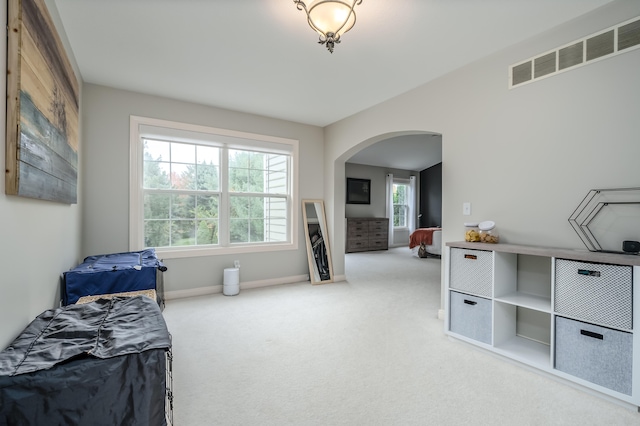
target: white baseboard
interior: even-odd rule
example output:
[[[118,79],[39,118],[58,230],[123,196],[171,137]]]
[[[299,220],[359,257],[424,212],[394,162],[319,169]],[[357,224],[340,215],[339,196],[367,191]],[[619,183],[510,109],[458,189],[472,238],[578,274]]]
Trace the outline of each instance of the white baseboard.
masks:
[[[211,286],[182,290],[165,291],[164,296],[165,300],[171,300],[184,298],[201,296],[219,293],[222,293],[223,289],[223,285],[215,285]],[[282,277],[278,278],[261,280],[244,282],[240,282],[240,289],[248,289],[271,286],[275,285],[288,284],[308,281],[308,275],[295,275],[297,276]]]
[[[254,281],[244,282],[240,282],[240,289],[246,289],[264,287],[276,285],[296,283],[302,282],[309,281],[308,275],[300,275],[270,279]]]
[[[164,300],[170,300],[208,295],[210,294],[221,293],[223,289],[223,285],[216,285],[212,286],[190,289],[184,290],[164,291]]]

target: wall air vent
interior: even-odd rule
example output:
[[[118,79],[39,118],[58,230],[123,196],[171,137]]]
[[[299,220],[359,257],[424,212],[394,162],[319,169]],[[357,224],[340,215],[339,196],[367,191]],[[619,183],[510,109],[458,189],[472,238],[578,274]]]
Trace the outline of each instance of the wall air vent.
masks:
[[[574,41],[558,48],[517,63],[509,67],[509,89],[554,75],[558,73],[620,54],[640,48],[640,16],[632,19],[615,26]]]
[[[556,72],[556,54],[557,53],[553,52],[534,59],[534,78],[539,78],[546,75]]]
[[[526,82],[532,80],[532,63],[533,62],[529,61],[522,64],[512,67],[513,81],[514,85]]]
[[[590,38],[586,40],[586,51],[587,61],[593,60],[610,54],[614,53],[614,30],[606,32]]]
[[[559,62],[559,70],[563,70],[573,66],[578,65],[584,62],[584,43],[580,42],[575,44],[562,48],[558,50]]]
[[[618,50],[621,51],[631,47],[640,45],[640,20],[627,24],[620,26],[618,30]]]

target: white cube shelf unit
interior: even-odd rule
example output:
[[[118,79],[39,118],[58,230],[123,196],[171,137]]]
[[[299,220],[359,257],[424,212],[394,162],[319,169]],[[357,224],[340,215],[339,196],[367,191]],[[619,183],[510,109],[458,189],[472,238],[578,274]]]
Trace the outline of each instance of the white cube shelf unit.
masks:
[[[450,336],[572,382],[636,407],[640,406],[640,303],[640,256],[507,244],[448,242],[446,246],[445,269],[445,332]]]

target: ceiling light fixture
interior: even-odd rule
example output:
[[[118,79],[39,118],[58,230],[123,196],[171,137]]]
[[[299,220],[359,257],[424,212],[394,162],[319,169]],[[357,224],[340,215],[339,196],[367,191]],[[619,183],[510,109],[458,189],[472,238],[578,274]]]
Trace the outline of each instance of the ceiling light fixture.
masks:
[[[304,10],[307,16],[307,21],[311,28],[319,34],[319,43],[324,45],[325,43],[328,50],[333,54],[334,45],[340,42],[340,37],[354,26],[356,19],[354,7],[361,4],[363,0],[293,0],[299,10]]]

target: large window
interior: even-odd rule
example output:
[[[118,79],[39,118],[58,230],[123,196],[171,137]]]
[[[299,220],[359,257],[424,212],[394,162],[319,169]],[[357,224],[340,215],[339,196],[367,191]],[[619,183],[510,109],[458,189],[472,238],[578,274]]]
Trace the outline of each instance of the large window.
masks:
[[[197,245],[218,244],[220,192],[220,148],[184,143],[163,141],[143,138],[143,198],[144,210],[143,225],[144,247],[192,246]]]
[[[297,206],[294,175],[298,141],[136,117],[131,117],[132,136],[131,249],[154,247],[166,257],[178,257],[211,253],[225,253],[297,248],[296,213],[291,206]]]
[[[410,211],[409,200],[409,185],[404,183],[399,183],[393,182],[393,226],[397,228],[404,228],[408,227],[408,216]]]

